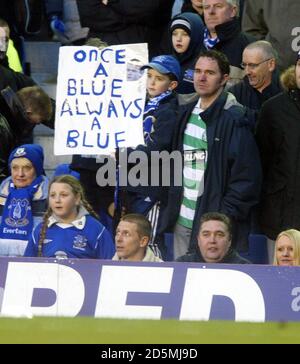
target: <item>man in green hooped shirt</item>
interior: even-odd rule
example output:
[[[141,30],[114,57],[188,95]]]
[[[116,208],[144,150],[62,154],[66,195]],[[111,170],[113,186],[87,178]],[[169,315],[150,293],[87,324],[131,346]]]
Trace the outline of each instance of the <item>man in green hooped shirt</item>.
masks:
[[[183,166],[175,166],[175,173],[182,172],[182,185],[171,184],[168,196],[168,205],[164,213],[159,233],[170,231],[174,231],[174,260],[196,248],[201,216],[208,212],[219,212],[225,214],[232,220],[233,226],[232,245],[240,251],[247,250],[248,246],[248,236],[251,231],[251,218],[252,210],[259,202],[262,178],[259,154],[251,129],[251,124],[247,117],[245,108],[236,101],[235,97],[224,89],[229,76],[230,68],[228,58],[223,54],[213,49],[200,54],[195,66],[194,75],[194,85],[196,92],[193,100],[179,107],[173,142],[173,149],[182,152]]]

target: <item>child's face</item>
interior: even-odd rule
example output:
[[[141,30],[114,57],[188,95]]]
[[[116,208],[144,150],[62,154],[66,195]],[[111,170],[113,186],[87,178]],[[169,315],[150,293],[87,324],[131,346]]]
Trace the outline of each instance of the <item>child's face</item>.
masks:
[[[190,42],[191,39],[189,35],[185,30],[180,28],[176,28],[172,33],[172,43],[173,47],[178,54],[186,52],[189,46]]]
[[[147,78],[147,87],[148,95],[152,98],[157,96],[168,90],[172,82],[167,75],[162,74],[157,71],[153,69],[148,69]]]
[[[54,182],[50,187],[49,196],[49,205],[51,209],[56,216],[62,220],[62,222],[69,223],[75,219],[77,215],[77,207],[79,203],[80,198],[74,194],[70,185],[66,183],[58,183]]]

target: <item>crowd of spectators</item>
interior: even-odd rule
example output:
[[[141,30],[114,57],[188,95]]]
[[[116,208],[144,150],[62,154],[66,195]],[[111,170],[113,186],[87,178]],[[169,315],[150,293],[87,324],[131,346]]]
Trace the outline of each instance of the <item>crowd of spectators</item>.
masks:
[[[0,8],[0,256],[69,257],[161,262],[166,259],[165,235],[170,232],[174,238],[174,261],[250,264],[239,253],[247,252],[250,233],[266,235],[268,247],[268,263],[276,265],[299,265],[300,195],[297,183],[300,169],[300,36],[297,16],[300,12],[300,2],[296,0],[145,0],[48,0],[8,1],[2,0]],[[33,143],[32,128],[41,123],[54,129],[55,103],[26,72],[23,41],[39,33],[44,21],[52,41],[59,41],[62,46],[90,44],[101,48],[111,45],[147,42],[150,62],[143,65],[132,62],[133,78],[147,72],[147,95],[143,113],[144,143],[134,149],[146,152],[179,151],[182,156],[182,187],[173,183],[168,187],[141,189],[136,186],[125,188],[122,192],[126,197],[120,211],[115,211],[113,187],[103,188],[96,184],[97,158],[74,156],[70,166],[50,181],[43,170],[44,155],[41,147]]]

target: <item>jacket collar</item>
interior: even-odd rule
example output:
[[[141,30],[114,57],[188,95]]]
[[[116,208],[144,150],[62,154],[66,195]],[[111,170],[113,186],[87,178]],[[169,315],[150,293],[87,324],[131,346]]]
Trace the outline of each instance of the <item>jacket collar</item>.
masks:
[[[241,31],[239,21],[236,17],[231,20],[227,22],[217,25],[215,28],[217,35],[221,42],[224,41],[231,39],[238,35]]]
[[[77,229],[82,230],[84,229],[86,222],[86,215],[90,214],[87,211],[82,205],[79,210],[78,214],[75,220],[73,220],[70,224],[62,223],[58,217],[54,214],[51,215],[48,220],[48,227],[50,227],[55,224],[57,224],[61,227],[66,228],[71,226],[75,226]]]
[[[205,121],[206,124],[210,122],[212,120],[213,116],[219,113],[225,109],[229,109],[232,105],[237,104],[235,97],[231,94],[223,90],[223,91],[215,101],[204,111],[200,114],[201,118]]]

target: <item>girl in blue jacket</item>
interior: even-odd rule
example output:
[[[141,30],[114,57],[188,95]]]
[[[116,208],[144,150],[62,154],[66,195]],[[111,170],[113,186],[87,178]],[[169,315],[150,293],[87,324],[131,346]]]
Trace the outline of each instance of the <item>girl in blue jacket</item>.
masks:
[[[70,175],[62,175],[54,178],[49,187],[49,206],[45,214],[42,222],[34,229],[24,255],[28,257],[38,256],[43,257],[70,258],[84,258],[111,259],[115,251],[114,243],[110,234],[102,224],[96,219],[96,215],[89,204],[85,199],[83,189],[79,181],[74,177]]]

